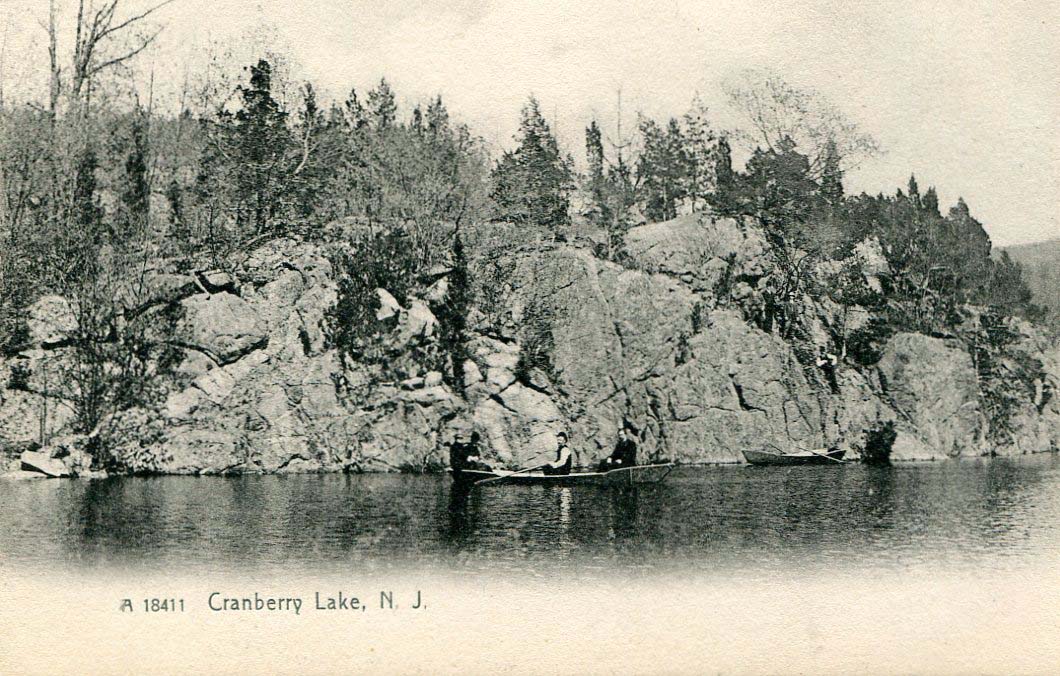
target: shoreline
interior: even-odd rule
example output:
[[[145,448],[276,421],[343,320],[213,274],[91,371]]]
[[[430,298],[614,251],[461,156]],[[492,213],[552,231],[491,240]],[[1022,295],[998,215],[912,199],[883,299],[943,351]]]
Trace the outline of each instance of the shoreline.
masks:
[[[357,472],[322,470],[299,472],[278,472],[248,471],[217,473],[110,473],[102,470],[83,475],[57,477],[30,470],[11,470],[0,473],[0,480],[17,481],[43,479],[98,480],[119,478],[204,477],[276,476],[341,475],[447,475],[450,469],[446,468],[438,471],[411,472],[407,471],[361,471]],[[976,462],[996,460],[1011,460],[1052,455],[1060,457],[1060,448],[1012,455],[959,456],[940,458],[922,458],[898,459],[891,461],[890,465],[877,465],[877,467],[894,467],[953,462]],[[726,468],[755,467],[749,463],[743,462],[673,462],[675,468],[698,467],[702,468],[715,467]],[[840,464],[847,465],[865,466],[861,461],[849,460]],[[832,465],[822,465],[818,467],[828,467]]]

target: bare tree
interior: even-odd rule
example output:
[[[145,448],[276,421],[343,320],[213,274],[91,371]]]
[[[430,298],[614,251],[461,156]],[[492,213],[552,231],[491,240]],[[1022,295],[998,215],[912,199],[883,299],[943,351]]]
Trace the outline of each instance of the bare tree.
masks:
[[[49,61],[50,66],[49,113],[55,118],[62,95],[67,94],[71,102],[87,104],[93,79],[106,70],[122,65],[149,47],[161,32],[160,28],[149,26],[147,19],[176,0],[161,0],[141,11],[121,12],[122,0],[106,0],[97,8],[93,0],[77,0],[74,42],[68,81],[65,82],[59,55],[56,0],[49,0],[49,15],[47,24]]]
[[[746,119],[747,127],[737,131],[736,136],[751,148],[762,146],[776,151],[782,139],[788,137],[794,141],[798,150],[810,158],[811,177],[818,178],[823,170],[830,147],[833,143],[844,170],[848,170],[864,159],[877,155],[881,149],[874,138],[860,130],[856,124],[821,94],[811,89],[798,88],[771,71],[747,70],[724,83],[723,87],[731,105]]]

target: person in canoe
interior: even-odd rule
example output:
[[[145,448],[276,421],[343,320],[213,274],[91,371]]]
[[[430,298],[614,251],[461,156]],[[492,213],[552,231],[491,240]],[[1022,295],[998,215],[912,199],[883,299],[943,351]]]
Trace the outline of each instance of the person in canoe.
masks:
[[[636,441],[636,431],[628,421],[619,432],[619,440],[611,456],[601,461],[598,467],[598,472],[604,472],[636,465],[637,446]]]
[[[555,460],[542,466],[543,473],[547,475],[566,475],[570,474],[572,463],[572,455],[568,445],[568,437],[566,433],[562,431],[557,434],[557,455]]]
[[[468,441],[461,441],[459,437],[450,445],[450,466],[453,471],[474,470],[490,471],[491,467],[479,457],[479,446],[480,436],[477,431],[472,431]]]

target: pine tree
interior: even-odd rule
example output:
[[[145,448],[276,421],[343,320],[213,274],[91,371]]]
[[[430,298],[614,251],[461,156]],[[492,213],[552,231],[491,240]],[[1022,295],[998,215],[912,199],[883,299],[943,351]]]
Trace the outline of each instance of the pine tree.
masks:
[[[834,207],[841,203],[844,195],[844,190],[842,182],[843,172],[840,163],[840,158],[834,142],[829,141],[825,148],[820,181],[820,192],[827,202]]]
[[[442,330],[441,340],[449,358],[451,369],[451,381],[457,390],[463,391],[465,385],[463,368],[467,358],[467,318],[472,302],[472,293],[468,271],[468,263],[462,239],[458,232],[453,240],[452,251],[452,268],[448,278],[448,285],[442,310],[439,317]]]
[[[76,227],[75,238],[89,241],[97,244],[102,243],[103,233],[103,209],[99,202],[96,172],[98,168],[97,156],[93,146],[88,144],[79,155],[75,171],[72,199],[73,213],[73,221]]]
[[[922,209],[923,205],[919,191],[918,183],[915,178],[915,174],[911,174],[908,184],[908,195],[910,200],[917,209]]]
[[[937,192],[933,186],[927,190],[922,199],[922,207],[924,211],[937,216],[941,216],[940,212]]]
[[[710,202],[717,213],[724,216],[734,216],[740,213],[736,176],[732,165],[731,148],[727,138],[723,135],[718,141],[714,151],[714,177],[715,181],[714,190],[710,198]]]
[[[367,99],[367,105],[368,115],[372,126],[376,131],[388,129],[395,124],[397,116],[397,108],[393,91],[386,79],[382,78],[377,86],[369,92]]]
[[[664,130],[652,119],[642,119],[640,129],[643,142],[643,151],[637,164],[637,174],[646,216],[653,221],[664,221],[676,217],[678,201],[687,195],[685,188],[688,175],[688,163],[683,135],[677,120],[672,117]]]
[[[690,199],[693,212],[701,207],[707,200],[714,187],[714,152],[716,137],[708,118],[706,105],[697,96],[691,109],[683,118],[684,129],[685,155],[687,163],[685,192]]]
[[[427,107],[426,116],[426,123],[428,131],[436,137],[448,134],[450,130],[450,125],[449,114],[439,94]]]
[[[232,116],[223,111],[220,116],[225,132],[223,142],[228,148],[220,153],[227,159],[234,174],[237,204],[237,222],[251,224],[256,232],[262,232],[276,214],[284,197],[287,176],[283,165],[290,149],[291,139],[287,125],[287,114],[272,96],[272,67],[266,60],[259,60],[257,64],[250,67],[251,76],[249,86],[239,86],[243,107]]]
[[[610,219],[606,180],[604,172],[604,151],[600,129],[594,119],[586,129],[587,188],[592,204],[593,220],[597,223],[605,223]]]
[[[543,117],[537,99],[532,96],[523,109],[517,140],[519,146],[513,151],[505,152],[493,172],[492,197],[496,205],[498,217],[515,222],[542,225],[555,229],[569,222],[569,192],[572,186],[573,174],[569,160],[560,154],[557,141]]]
[[[344,115],[348,129],[355,131],[362,129],[368,125],[368,118],[366,109],[359,99],[356,89],[351,90],[344,104]]]

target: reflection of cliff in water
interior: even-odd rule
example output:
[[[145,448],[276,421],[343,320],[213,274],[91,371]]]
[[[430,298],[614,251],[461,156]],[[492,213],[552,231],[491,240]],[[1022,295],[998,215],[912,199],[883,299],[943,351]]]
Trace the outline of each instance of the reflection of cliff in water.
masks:
[[[517,486],[468,489],[454,486],[447,477],[400,475],[336,475],[130,478],[89,481],[46,480],[3,483],[0,489],[0,557],[5,561],[87,564],[127,563],[159,569],[191,565],[240,570],[298,564],[365,568],[440,565],[489,569],[557,565],[588,570],[693,568],[786,571],[793,566],[944,565],[993,561],[1034,551],[1060,551],[1060,457],[1049,457],[932,463],[873,468],[856,465],[792,468],[677,468],[664,484],[629,488]]]

